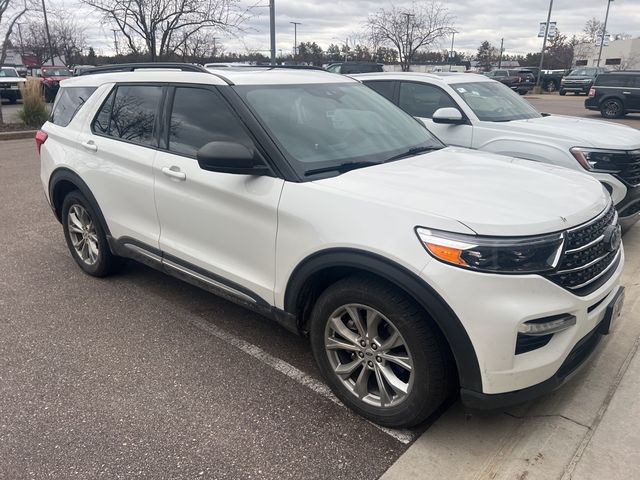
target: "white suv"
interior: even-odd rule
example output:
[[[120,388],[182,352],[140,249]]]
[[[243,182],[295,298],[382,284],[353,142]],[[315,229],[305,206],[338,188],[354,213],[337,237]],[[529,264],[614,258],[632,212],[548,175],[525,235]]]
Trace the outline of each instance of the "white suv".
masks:
[[[603,121],[556,115],[540,114],[527,102],[500,83],[481,75],[465,73],[443,73],[431,74],[399,73],[363,74],[354,76],[420,120],[446,144],[460,146],[557,165],[589,173],[602,182],[611,194],[619,214],[623,229],[628,229],[640,219],[640,131],[630,127]]]
[[[363,416],[386,426],[416,425],[459,388],[464,403],[471,408],[497,408],[529,399],[556,387],[577,370],[619,313],[624,289],[618,284],[625,259],[610,194],[594,178],[566,169],[459,148],[445,148],[423,125],[358,81],[325,72],[277,69],[227,70],[222,76],[183,64],[183,71],[147,70],[138,65],[129,72],[91,74],[64,81],[50,119],[37,135],[43,186],[54,213],[61,222],[71,255],[85,273],[101,277],[120,269],[125,258],[135,259],[258,311],[297,332],[307,333],[321,373],[339,398]]]

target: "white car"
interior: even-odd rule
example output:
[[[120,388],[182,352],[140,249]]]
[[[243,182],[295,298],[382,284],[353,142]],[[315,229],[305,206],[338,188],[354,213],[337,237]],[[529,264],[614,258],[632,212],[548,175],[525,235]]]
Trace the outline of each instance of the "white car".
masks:
[[[420,120],[445,144],[465,147],[552,164],[589,173],[603,184],[611,194],[619,214],[621,226],[626,230],[640,219],[640,131],[631,127],[598,120],[539,113],[527,102],[500,83],[480,75],[464,73],[430,73],[393,73],[352,75]]]
[[[17,70],[13,67],[2,66],[0,69],[0,101],[3,98],[8,100],[10,104],[15,104],[20,97],[21,99],[20,87],[26,80],[20,76]]]
[[[55,216],[60,220],[71,256],[86,274],[102,277],[120,268],[125,258],[135,259],[255,310],[297,332],[307,333],[320,371],[338,397],[361,415],[386,426],[414,425],[426,419],[456,388],[470,408],[497,408],[521,402],[556,388],[582,365],[619,314],[623,299],[620,277],[625,258],[611,197],[598,181],[582,173],[515,158],[445,146],[413,118],[356,80],[326,72],[278,69],[227,70],[223,76],[192,66],[179,66],[183,71],[160,71],[152,64],[147,71],[90,74],[63,81],[51,118],[37,135],[43,187]]]

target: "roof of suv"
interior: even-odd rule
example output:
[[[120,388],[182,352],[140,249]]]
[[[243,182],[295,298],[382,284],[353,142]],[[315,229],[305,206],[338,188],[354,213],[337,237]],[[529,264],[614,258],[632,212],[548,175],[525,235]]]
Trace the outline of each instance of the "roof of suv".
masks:
[[[268,68],[243,68],[239,69],[227,68],[220,72],[201,72],[181,71],[173,69],[161,68],[157,69],[147,69],[130,72],[101,73],[71,78],[64,81],[64,86],[99,86],[103,84],[121,82],[164,82],[210,84],[215,85],[268,85],[291,84],[336,83],[351,83],[355,81],[348,77],[334,74],[320,70],[272,69]]]
[[[380,73],[368,73],[351,75],[351,77],[360,80],[411,80],[419,82],[424,81],[431,83],[438,83],[446,85],[462,83],[477,82],[492,82],[496,81],[483,75],[469,73],[449,72],[419,73],[421,72],[382,72]]]

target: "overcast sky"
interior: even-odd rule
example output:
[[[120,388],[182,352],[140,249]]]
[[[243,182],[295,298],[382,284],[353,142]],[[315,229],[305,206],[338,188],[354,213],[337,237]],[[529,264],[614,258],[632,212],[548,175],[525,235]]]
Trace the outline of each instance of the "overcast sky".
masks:
[[[443,0],[444,4],[455,18],[455,27],[458,31],[455,40],[455,49],[472,53],[484,39],[498,46],[504,37],[506,53],[523,54],[541,49],[541,39],[537,38],[539,23],[546,20],[549,0]],[[289,22],[294,21],[303,23],[298,28],[298,41],[315,41],[325,48],[331,43],[344,43],[346,38],[352,38],[361,30],[367,14],[388,6],[392,3],[384,0],[350,1],[316,0],[276,0],[276,12],[277,48],[286,53],[291,51],[293,43],[293,26]],[[566,35],[579,34],[587,20],[593,17],[604,20],[607,0],[554,0],[552,20],[557,22],[558,29]],[[268,8],[258,8],[253,11],[254,17],[244,25],[248,31],[238,38],[224,37],[220,40],[226,51],[262,51],[267,55],[269,47],[269,25]],[[48,0],[53,5],[75,14],[88,29],[88,44],[104,53],[113,53],[113,35],[109,25],[102,25],[96,14],[87,13],[85,8],[73,7],[69,0]],[[640,36],[640,0],[616,0],[611,3],[608,29],[610,33],[628,33],[636,37]],[[449,49],[451,38],[443,40],[441,47]],[[411,2],[396,1],[395,6],[410,5]],[[253,4],[252,0],[239,0],[246,5]],[[266,6],[269,0],[261,0]]]

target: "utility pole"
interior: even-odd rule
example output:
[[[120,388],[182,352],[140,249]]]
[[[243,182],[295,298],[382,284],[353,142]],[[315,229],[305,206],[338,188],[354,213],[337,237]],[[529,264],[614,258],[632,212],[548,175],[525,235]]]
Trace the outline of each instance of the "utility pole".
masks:
[[[553,5],[553,0],[550,1],[547,20],[545,28],[545,32],[541,54],[540,62],[539,66],[539,70],[536,82],[536,90],[540,90],[540,83],[542,76],[542,71],[544,58],[544,54],[546,46],[547,39],[549,31],[551,14]]]
[[[454,47],[455,33],[457,32],[453,32],[452,34],[452,38],[450,54],[449,69],[450,73],[451,72],[454,55]]]
[[[297,35],[297,26],[302,24],[299,22],[289,22],[289,23],[294,25],[294,46],[293,51],[294,59],[298,52]]]
[[[42,4],[44,19],[45,30],[46,32],[49,52],[51,57],[51,66],[55,65],[55,55],[52,46],[50,33],[47,16],[45,2],[45,0],[42,0]]]
[[[602,51],[604,43],[604,40],[606,33],[610,4],[613,0],[608,0],[605,18],[600,44],[598,57],[597,62],[597,67],[601,66],[600,65]]]
[[[504,47],[503,49],[504,43],[504,38],[502,38],[501,41],[500,51],[499,56],[498,65],[498,69],[502,68],[501,67],[501,65],[503,53]]]
[[[117,37],[117,29],[112,29],[113,34],[114,38],[114,45],[116,53],[116,55],[119,55],[119,47]]]
[[[217,51],[216,48],[216,40],[220,38],[218,37],[212,37],[213,43],[213,57],[215,60]]]
[[[411,17],[415,17],[415,14],[409,13],[402,13],[406,18],[406,40],[404,56],[404,62],[406,67],[406,71],[410,70],[409,69],[409,64],[407,59],[409,52],[410,45],[409,36],[409,29],[410,23],[409,25],[410,19]]]
[[[275,23],[275,0],[270,0],[269,6],[270,12],[270,65],[276,65],[276,46]]]

